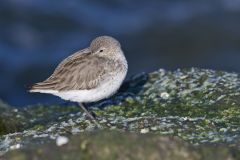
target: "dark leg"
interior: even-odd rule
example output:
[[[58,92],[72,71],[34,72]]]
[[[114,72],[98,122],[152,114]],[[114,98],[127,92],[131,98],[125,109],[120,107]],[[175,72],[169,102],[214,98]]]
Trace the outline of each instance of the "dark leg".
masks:
[[[84,111],[88,116],[89,117],[90,117],[95,124],[100,128],[101,128],[101,126],[97,121],[93,115],[86,109],[83,103],[78,103],[79,105]]]

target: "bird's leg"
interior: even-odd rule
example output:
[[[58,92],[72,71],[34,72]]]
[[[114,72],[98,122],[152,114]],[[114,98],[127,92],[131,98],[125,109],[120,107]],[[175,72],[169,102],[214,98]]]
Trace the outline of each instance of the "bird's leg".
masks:
[[[86,108],[83,103],[78,103],[79,105],[84,111],[88,116],[89,117],[90,117],[95,124],[100,128],[102,128],[100,124],[98,123],[96,119]]]

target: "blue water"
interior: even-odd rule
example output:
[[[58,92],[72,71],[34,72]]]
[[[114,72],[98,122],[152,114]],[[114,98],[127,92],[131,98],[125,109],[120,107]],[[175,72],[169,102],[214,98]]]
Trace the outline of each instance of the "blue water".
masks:
[[[128,77],[137,73],[151,71],[159,68],[172,69],[190,67],[195,67],[208,68],[236,72],[240,72],[240,23],[239,19],[240,15],[240,1],[236,0],[207,0],[199,1],[189,0],[161,1],[155,0],[145,1],[141,0],[137,1],[119,0],[88,1],[66,0],[59,1],[55,0],[50,1],[16,0],[2,0],[0,8],[0,99],[12,105],[19,107],[39,103],[62,103],[61,99],[48,95],[26,93],[26,86],[35,82],[41,81],[49,76],[60,61],[72,53],[87,46],[92,39],[100,35],[111,35],[118,39],[121,43],[129,62],[129,70]]]

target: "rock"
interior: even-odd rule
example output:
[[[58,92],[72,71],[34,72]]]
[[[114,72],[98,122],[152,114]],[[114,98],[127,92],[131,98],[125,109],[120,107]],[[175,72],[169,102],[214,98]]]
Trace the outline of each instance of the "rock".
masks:
[[[166,71],[162,69],[151,73],[136,76],[122,86],[120,90],[115,96],[97,103],[88,104],[96,115],[98,120],[105,129],[110,130],[115,130],[128,131],[136,133],[147,133],[146,135],[153,133],[159,137],[164,136],[176,136],[188,143],[195,145],[208,145],[213,144],[216,146],[223,144],[239,149],[240,131],[240,79],[238,74],[219,71],[208,70],[192,68],[190,69],[177,70],[173,72]],[[16,129],[17,133],[10,133],[14,131],[5,131],[0,138],[0,154],[6,153],[10,147],[19,144],[23,150],[28,151],[33,145],[40,149],[44,146],[39,145],[55,142],[57,137],[62,136],[68,136],[73,134],[76,136],[86,132],[98,133],[98,129],[81,111],[78,106],[73,105],[69,106],[45,106],[39,105],[18,109],[18,114],[21,118],[18,122],[23,127]],[[12,114],[12,116],[4,117],[13,121],[17,116]],[[9,112],[14,113],[14,108]],[[71,139],[67,145],[71,145]],[[108,140],[104,142],[110,143]]]
[[[21,130],[24,125],[25,125],[23,119],[22,115],[18,113],[18,110],[14,108],[9,106],[1,101],[0,102],[0,135],[2,135],[8,133],[12,133]]]
[[[3,157],[9,159],[27,160],[47,158],[53,160],[66,159],[64,160],[81,159],[135,159],[142,160],[146,159],[153,160],[157,159],[166,160],[194,160],[207,159],[213,157],[217,157],[218,160],[224,160],[229,159],[233,160],[240,157],[240,153],[235,149],[231,149],[225,146],[219,146],[217,147],[212,145],[206,146],[195,146],[188,144],[184,142],[178,138],[173,138],[151,134],[147,134],[143,135],[132,133],[127,133],[112,131],[99,131],[92,133],[87,132],[83,134],[72,136],[68,144],[61,146],[57,146],[53,143],[49,143],[42,146],[33,146],[21,149],[22,150],[13,150]]]

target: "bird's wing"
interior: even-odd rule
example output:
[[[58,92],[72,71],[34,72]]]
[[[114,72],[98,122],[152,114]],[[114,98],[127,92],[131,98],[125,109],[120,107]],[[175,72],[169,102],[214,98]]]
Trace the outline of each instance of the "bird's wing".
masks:
[[[70,56],[60,63],[51,76],[46,80],[42,82],[36,84],[31,87],[30,91],[39,90],[55,90],[62,91],[77,90],[92,89],[97,87],[103,79],[105,74],[106,74],[106,59],[101,57],[91,56],[89,50],[87,49],[88,50],[83,50]]]

